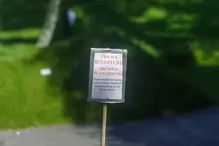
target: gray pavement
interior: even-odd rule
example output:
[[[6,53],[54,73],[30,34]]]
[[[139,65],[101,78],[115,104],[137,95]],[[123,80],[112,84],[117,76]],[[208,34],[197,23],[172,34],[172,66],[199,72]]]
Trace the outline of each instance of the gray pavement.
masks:
[[[149,119],[144,121],[133,122],[127,123],[119,123],[107,126],[107,146],[219,146],[219,107],[215,107],[217,108],[213,108],[190,114],[178,116],[162,118],[161,117]],[[70,125],[63,125],[61,126],[56,126],[44,128],[34,128],[18,131],[4,131],[0,132],[0,146],[101,146],[101,125],[74,126]]]
[[[101,131],[100,126],[94,125],[84,126],[62,125],[60,126],[45,127],[39,128],[33,128],[24,130],[8,131],[4,131],[0,132],[0,146],[100,146],[101,144]],[[115,145],[113,146],[121,145],[121,142],[112,136],[108,135],[107,138],[108,145]]]
[[[0,146],[89,146],[98,146],[100,142],[100,137],[99,128],[94,126],[86,127],[79,127],[67,125],[63,126],[57,126],[46,128],[29,129],[25,130],[15,131],[9,131],[1,132],[0,135]]]

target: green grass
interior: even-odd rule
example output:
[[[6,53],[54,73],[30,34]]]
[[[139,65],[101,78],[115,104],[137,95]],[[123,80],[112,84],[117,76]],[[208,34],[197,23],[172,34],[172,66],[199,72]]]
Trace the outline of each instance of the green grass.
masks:
[[[24,128],[32,126],[48,125],[66,122],[67,120],[63,115],[64,108],[62,102],[61,93],[57,92],[51,96],[51,91],[47,91],[53,89],[48,87],[49,86],[46,81],[47,78],[40,75],[40,69],[47,66],[41,63],[29,64],[25,63],[21,58],[26,56],[30,57],[31,51],[34,55],[35,49],[27,44],[26,49],[24,45],[22,49],[18,47],[13,48],[15,52],[9,51],[7,47],[5,48],[1,48],[1,53],[5,49],[5,59],[0,59],[0,96],[1,100],[0,105],[0,129],[6,129],[10,128],[14,129],[19,128]],[[25,52],[23,57],[22,52]],[[16,54],[20,50],[22,51]],[[14,55],[17,54],[18,56]]]
[[[27,59],[32,57],[37,53],[37,49],[32,45],[24,44],[15,44],[11,45],[0,45],[0,61],[11,61],[13,62],[20,59]]]
[[[32,127],[45,126],[68,123],[77,122],[74,116],[78,117],[77,106],[73,107],[66,106],[66,93],[63,92],[59,86],[52,85],[47,81],[52,78],[40,76],[40,71],[42,68],[53,67],[47,61],[47,63],[41,60],[36,59],[36,56],[38,56],[42,50],[37,48],[33,45],[22,43],[13,43],[8,45],[0,44],[0,100],[1,98],[0,107],[0,130],[9,129],[20,129]],[[33,39],[37,39],[37,29],[30,30],[26,30],[9,32],[4,32],[0,34],[0,39],[9,40],[13,38],[24,38],[28,39],[32,37]],[[97,111],[98,107],[91,105],[88,112],[89,114],[85,117],[91,122],[101,110]],[[77,102],[77,98],[82,98],[81,95],[77,95],[75,91],[71,91],[70,96],[76,100]],[[53,71],[53,76],[54,76],[60,71]],[[57,58],[51,54],[47,56],[52,56],[53,59]],[[57,77],[55,82],[60,81]],[[66,113],[66,111],[70,111],[70,114]],[[60,45],[63,47],[63,44]],[[46,51],[43,53],[47,53]]]
[[[41,32],[40,29],[24,29],[22,30],[12,31],[8,31],[4,32],[6,31],[1,31],[0,35],[0,39],[11,39],[15,38],[26,39],[34,39],[39,37]]]
[[[0,129],[17,129],[38,126],[50,125],[64,123],[69,122],[69,119],[65,117],[63,113],[64,109],[63,101],[61,92],[57,89],[48,85],[47,78],[40,75],[40,69],[50,66],[39,61],[34,63],[31,61],[36,54],[40,51],[33,45],[23,44],[13,44],[11,45],[0,45],[0,100],[1,98],[0,107]],[[25,30],[20,33],[16,32],[0,33],[0,38],[8,39],[15,37],[37,37],[36,31]]]

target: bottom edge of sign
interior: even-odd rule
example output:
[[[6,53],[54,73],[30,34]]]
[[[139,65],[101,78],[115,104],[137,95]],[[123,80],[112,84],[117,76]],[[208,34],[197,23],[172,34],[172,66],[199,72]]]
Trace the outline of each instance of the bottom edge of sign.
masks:
[[[124,103],[124,100],[108,100],[94,99],[89,99],[86,101],[91,102],[104,103]]]

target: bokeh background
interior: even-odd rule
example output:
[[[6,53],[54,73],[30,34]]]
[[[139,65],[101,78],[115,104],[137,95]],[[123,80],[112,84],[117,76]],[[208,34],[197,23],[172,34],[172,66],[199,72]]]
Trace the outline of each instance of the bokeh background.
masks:
[[[125,103],[109,105],[109,122],[142,120],[154,117],[166,117],[188,113],[219,105],[219,98],[218,83],[219,79],[219,45],[218,41],[219,21],[218,15],[219,11],[219,2],[212,0],[150,0],[146,1],[140,0],[58,0],[39,0],[35,1],[21,0],[0,0],[0,116],[0,128],[18,128],[65,123],[83,124],[101,121],[102,108],[100,104],[92,103],[87,103],[89,66],[89,52],[91,47],[123,48],[128,50],[128,63],[126,97]],[[42,76],[39,71],[44,68],[49,68],[52,73],[47,76]]]

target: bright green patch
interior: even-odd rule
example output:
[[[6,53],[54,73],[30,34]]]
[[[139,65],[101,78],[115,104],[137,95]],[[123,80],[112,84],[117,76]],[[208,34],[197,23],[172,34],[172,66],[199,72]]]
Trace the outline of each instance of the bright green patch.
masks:
[[[25,39],[35,39],[39,37],[41,32],[41,30],[39,29],[23,29],[25,30],[10,31],[6,31],[8,32],[1,31],[0,35],[0,39],[12,39],[16,38]]]
[[[191,46],[194,53],[194,56],[198,65],[201,66],[218,66],[219,64],[219,45],[217,41],[218,40],[211,40],[203,41],[205,40],[201,40],[197,42],[194,42]]]
[[[6,60],[11,61],[9,60],[14,61],[18,59],[22,59],[34,57],[33,56],[36,52],[37,54],[37,47],[36,49],[33,45],[19,44],[15,44],[13,45],[0,45],[0,61]]]
[[[139,46],[148,54],[149,54],[154,57],[160,57],[160,53],[157,49],[152,46],[148,44],[144,41],[138,40],[133,38],[132,41],[134,44]]]
[[[138,23],[146,23],[150,21],[155,21],[165,19],[167,16],[167,11],[165,9],[153,7],[148,9],[142,14],[144,15],[137,17],[135,17],[131,18],[132,21]]]

